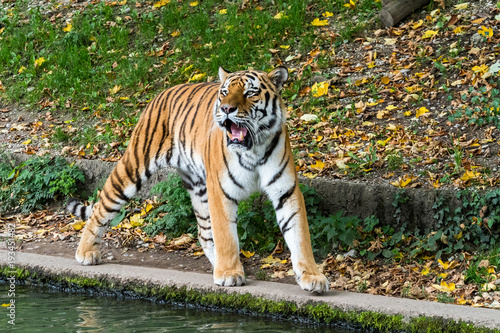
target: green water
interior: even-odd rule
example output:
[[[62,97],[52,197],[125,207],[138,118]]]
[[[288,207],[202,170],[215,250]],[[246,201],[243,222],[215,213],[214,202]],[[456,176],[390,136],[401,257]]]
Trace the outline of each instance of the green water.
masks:
[[[45,288],[38,288],[16,285],[15,292],[15,327],[7,322],[12,319],[7,316],[10,310],[6,307],[0,307],[0,332],[48,332],[52,333],[65,332],[119,332],[123,333],[134,332],[205,332],[315,332],[352,333],[352,330],[341,329],[295,322],[278,321],[268,318],[253,316],[243,316],[215,311],[209,311],[191,307],[176,305],[154,303],[146,300],[129,299],[106,296],[65,293]],[[0,285],[0,305],[9,303],[8,292],[8,285]]]

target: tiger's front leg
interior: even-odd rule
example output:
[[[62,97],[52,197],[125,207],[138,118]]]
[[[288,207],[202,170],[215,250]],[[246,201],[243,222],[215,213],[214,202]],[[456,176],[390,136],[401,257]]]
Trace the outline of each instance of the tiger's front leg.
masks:
[[[217,175],[211,181],[207,182],[209,208],[214,245],[215,249],[214,276],[214,283],[223,286],[240,286],[246,283],[243,267],[239,259],[239,242],[237,230],[237,208],[238,210],[237,200],[231,197],[224,189]]]
[[[290,187],[288,191],[283,193],[275,206],[278,222],[286,242],[291,252],[291,259],[296,279],[301,288],[307,291],[321,293],[328,291],[328,282],[326,278],[318,269],[314,259],[311,243],[309,229],[303,196],[299,188],[298,183],[296,183]],[[288,200],[284,199],[292,192]]]
[[[291,252],[291,259],[296,279],[301,288],[307,291],[321,293],[328,291],[328,281],[324,275],[319,271],[315,262],[311,245],[310,235],[304,199],[299,187],[298,181],[293,161],[293,157],[290,153],[289,159],[283,159],[282,165],[276,168],[276,173],[267,173],[263,179],[265,185],[264,189],[271,200],[274,206],[279,227]]]

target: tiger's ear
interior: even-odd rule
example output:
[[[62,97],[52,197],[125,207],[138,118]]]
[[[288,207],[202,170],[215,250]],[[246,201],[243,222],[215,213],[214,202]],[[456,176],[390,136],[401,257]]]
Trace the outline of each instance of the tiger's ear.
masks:
[[[288,77],[288,70],[287,68],[283,66],[279,66],[272,70],[268,75],[269,78],[274,85],[275,85],[279,92],[282,90],[283,84],[287,81]]]
[[[227,77],[228,73],[229,74],[231,73],[227,71],[221,66],[219,68],[218,75],[219,73],[219,78],[221,83],[224,82]]]

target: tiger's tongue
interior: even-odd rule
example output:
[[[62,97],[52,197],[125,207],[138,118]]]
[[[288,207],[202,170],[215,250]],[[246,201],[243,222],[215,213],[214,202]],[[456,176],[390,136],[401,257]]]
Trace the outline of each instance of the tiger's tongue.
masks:
[[[228,133],[229,136],[231,140],[235,140],[236,139],[241,142],[242,141],[243,141],[247,133],[247,129],[245,128],[239,127],[234,123],[232,123],[231,126],[231,133]]]

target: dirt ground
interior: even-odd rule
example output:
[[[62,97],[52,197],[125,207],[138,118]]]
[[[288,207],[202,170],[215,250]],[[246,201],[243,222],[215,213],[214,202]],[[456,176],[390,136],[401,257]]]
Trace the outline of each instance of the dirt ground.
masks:
[[[102,264],[112,263],[151,267],[212,274],[213,270],[209,261],[196,243],[196,239],[192,239],[188,242],[177,246],[168,245],[168,241],[162,244],[156,243],[152,240],[142,243],[139,237],[128,239],[129,244],[123,245],[124,241],[123,231],[112,230],[106,233],[101,244]],[[74,258],[81,233],[65,226],[72,218],[61,214],[51,215],[47,214],[48,217],[55,216],[53,220],[40,228],[40,219],[36,218],[31,219],[32,223],[16,224],[17,228],[18,242],[17,251],[70,258]],[[240,255],[248,279],[263,279],[271,281],[278,281],[284,283],[295,283],[294,277],[282,274],[278,277],[272,277],[273,269],[263,270],[268,274],[257,273],[262,265],[262,256],[255,254],[247,259],[244,254]],[[273,256],[282,260],[287,260],[287,264],[280,264],[280,271],[289,270],[291,266],[288,251]],[[7,223],[12,223],[15,219],[7,219],[0,219],[0,225]]]

